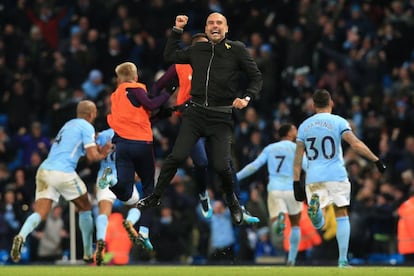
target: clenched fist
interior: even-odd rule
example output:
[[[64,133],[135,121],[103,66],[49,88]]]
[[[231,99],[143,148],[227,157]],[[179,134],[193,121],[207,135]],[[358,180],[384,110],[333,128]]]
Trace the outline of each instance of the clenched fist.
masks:
[[[188,16],[184,15],[178,15],[177,17],[176,15],[175,26],[176,28],[183,29],[187,23],[188,21]]]

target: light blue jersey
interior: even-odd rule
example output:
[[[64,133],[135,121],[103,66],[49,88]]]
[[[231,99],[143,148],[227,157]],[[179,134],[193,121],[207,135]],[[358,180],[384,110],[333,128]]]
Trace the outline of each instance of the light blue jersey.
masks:
[[[117,178],[117,175],[115,163],[115,151],[112,151],[107,157],[100,162],[100,168],[97,175],[99,179],[100,175],[102,177],[103,171],[106,167],[110,167],[112,170],[112,174],[115,179]],[[97,137],[96,142],[100,147],[104,146],[107,142],[111,141],[114,135],[114,132],[112,128],[109,128],[99,133]]]
[[[345,181],[348,179],[343,158],[343,152],[341,144],[342,134],[347,131],[351,131],[349,123],[342,117],[328,113],[317,113],[304,121],[299,127],[297,137],[297,141],[304,143],[308,162],[308,166],[306,170],[306,184],[318,182],[335,181]]]
[[[269,178],[269,182],[267,188],[268,191],[281,190],[293,190],[293,168],[296,145],[293,141],[283,140],[266,146],[260,154],[254,161],[247,165],[240,171],[237,174],[237,178],[240,180],[245,178],[256,172],[260,168],[267,163],[267,166]],[[306,164],[306,159],[304,159],[304,164]]]
[[[55,170],[70,173],[75,171],[79,159],[86,154],[86,148],[96,145],[95,140],[95,130],[92,124],[84,119],[78,118],[69,121],[62,127],[57,135],[49,153],[48,157],[44,160],[40,166],[40,168],[48,170]]]

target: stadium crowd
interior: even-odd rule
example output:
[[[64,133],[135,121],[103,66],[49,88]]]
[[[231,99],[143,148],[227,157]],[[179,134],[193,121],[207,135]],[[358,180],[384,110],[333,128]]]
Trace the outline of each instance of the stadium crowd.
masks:
[[[351,234],[350,250],[351,260],[388,262],[388,257],[398,253],[405,254],[406,262],[414,260],[414,244],[405,245],[403,240],[414,233],[407,228],[399,227],[402,204],[414,195],[414,36],[414,0],[288,0],[284,1],[214,0],[197,1],[185,0],[124,1],[120,0],[35,0],[3,0],[0,4],[0,251],[7,255],[12,239],[27,216],[31,214],[35,185],[34,175],[39,164],[47,155],[56,133],[66,120],[75,117],[76,103],[87,98],[96,103],[99,113],[95,124],[97,132],[107,128],[106,116],[109,109],[109,96],[116,87],[114,67],[126,60],[137,64],[141,82],[151,85],[169,65],[163,59],[166,36],[176,15],[185,14],[189,16],[182,43],[190,46],[192,34],[204,31],[206,15],[215,11],[223,13],[230,23],[228,37],[246,44],[263,74],[263,88],[259,97],[243,111],[235,111],[234,164],[237,171],[254,160],[265,146],[279,139],[277,131],[281,124],[288,122],[298,125],[312,113],[311,105],[312,93],[317,88],[329,89],[335,102],[334,113],[349,120],[356,133],[387,165],[387,172],[382,175],[368,162],[345,147],[345,159],[352,187],[352,195],[350,208]],[[221,246],[234,245],[236,261],[255,262],[262,256],[283,256],[285,252],[281,240],[269,231],[266,191],[267,176],[264,170],[241,182],[241,200],[251,214],[262,219],[257,225],[243,225],[226,231],[216,227],[198,214],[194,183],[191,177],[192,164],[190,158],[177,173],[154,219],[152,236],[155,254],[131,250],[132,261],[204,262],[208,260],[221,261],[208,256],[216,249],[208,246],[218,233],[232,243]],[[55,208],[50,220],[62,230],[56,233],[50,225],[41,227],[32,235],[27,260],[35,261],[61,258],[69,248],[68,227],[68,205],[62,201],[61,208]],[[153,123],[155,152],[159,167],[170,151],[179,128],[179,118],[173,116]],[[335,241],[329,228],[319,232],[323,243],[300,253],[299,263],[319,263],[335,256]],[[79,174],[88,185],[92,202],[98,166],[81,160],[78,167]],[[212,172],[210,194],[214,203],[214,217],[225,209],[213,194],[218,194],[220,182]],[[42,239],[47,231],[54,232],[48,246]],[[117,211],[123,212],[122,205],[115,205]]]

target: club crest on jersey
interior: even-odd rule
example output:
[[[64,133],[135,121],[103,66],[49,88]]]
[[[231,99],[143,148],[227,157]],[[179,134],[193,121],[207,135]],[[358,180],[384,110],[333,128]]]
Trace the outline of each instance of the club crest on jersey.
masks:
[[[230,49],[231,47],[231,45],[227,43],[225,43],[225,45],[226,49]]]

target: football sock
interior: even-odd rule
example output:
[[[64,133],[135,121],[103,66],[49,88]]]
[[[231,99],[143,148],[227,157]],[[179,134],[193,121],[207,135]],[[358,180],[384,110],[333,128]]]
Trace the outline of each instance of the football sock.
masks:
[[[96,240],[105,240],[106,233],[108,222],[108,216],[104,214],[101,214],[97,216],[96,221],[96,232],[97,230],[96,236]]]
[[[139,231],[139,232],[142,236],[144,238],[148,238],[149,236],[149,231],[148,227],[142,226],[140,226]]]
[[[297,255],[298,251],[298,247],[299,245],[301,232],[300,231],[300,227],[296,226],[295,226],[291,228],[290,239],[290,247],[288,255],[288,263],[289,261],[294,263],[296,260]]]
[[[350,234],[350,224],[348,215],[343,217],[340,217],[336,218],[337,225],[336,232],[336,236],[338,244],[339,254],[339,261],[347,261],[347,256],[349,244]]]
[[[23,240],[26,240],[26,237],[40,224],[41,220],[41,218],[39,214],[37,213],[33,213],[27,218],[22,227],[19,233],[19,235],[23,237]]]
[[[137,223],[141,216],[141,211],[139,209],[135,208],[131,208],[128,212],[128,214],[126,220],[131,222],[134,226]]]
[[[93,252],[92,244],[93,238],[93,220],[91,211],[86,211],[82,212],[79,212],[79,227],[81,231],[84,251],[84,256],[92,256]]]

